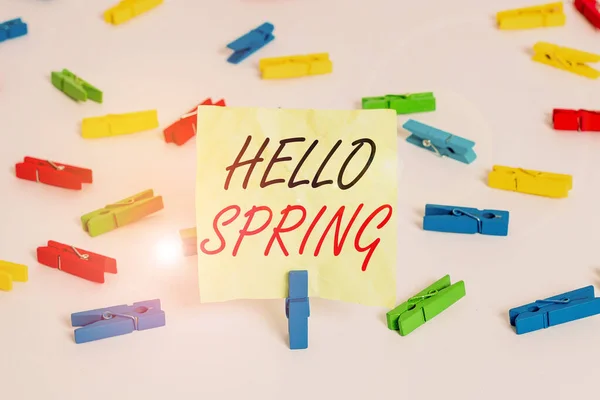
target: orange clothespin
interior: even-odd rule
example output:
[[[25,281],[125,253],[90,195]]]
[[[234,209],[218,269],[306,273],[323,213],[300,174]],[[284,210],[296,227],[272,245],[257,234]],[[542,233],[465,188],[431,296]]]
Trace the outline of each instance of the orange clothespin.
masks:
[[[180,119],[172,124],[164,130],[165,143],[174,143],[180,146],[184,144],[194,136],[196,135],[196,125],[197,107],[204,105],[219,106],[226,107],[225,99],[222,99],[215,103],[212,102],[211,98],[208,98],[185,114],[180,117]]]

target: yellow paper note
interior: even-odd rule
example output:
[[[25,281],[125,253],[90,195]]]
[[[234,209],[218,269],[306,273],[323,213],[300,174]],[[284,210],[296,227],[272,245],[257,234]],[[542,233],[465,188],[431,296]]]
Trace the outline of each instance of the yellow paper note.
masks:
[[[394,110],[362,110],[340,111],[244,108],[203,106],[198,108],[197,139],[197,180],[196,203],[200,295],[203,303],[239,299],[287,298],[289,270],[308,270],[310,296],[370,305],[392,307],[396,302],[397,192],[397,118]]]

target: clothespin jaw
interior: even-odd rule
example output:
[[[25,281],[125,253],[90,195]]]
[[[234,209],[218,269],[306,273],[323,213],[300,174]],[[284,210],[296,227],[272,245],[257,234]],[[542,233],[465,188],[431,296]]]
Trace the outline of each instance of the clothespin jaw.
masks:
[[[15,282],[28,282],[28,267],[24,265],[0,260],[0,290],[11,291],[13,286],[12,283]]]
[[[389,329],[398,331],[402,337],[407,335],[448,308],[466,295],[464,280],[451,285],[450,275],[446,275],[435,283],[413,296],[408,300],[390,311],[386,314],[387,324]]]
[[[71,315],[72,327],[82,327],[74,330],[75,343],[79,344],[116,336],[127,334],[137,330],[138,331],[161,327],[166,325],[166,319],[165,312],[161,310],[160,299],[134,303],[132,306],[122,305],[99,309],[75,313]]]
[[[211,98],[207,98],[201,103],[180,117],[180,119],[163,130],[165,141],[167,143],[174,143],[179,146],[184,144],[196,135],[197,110],[199,106],[207,105],[214,106],[220,106],[225,107],[226,105],[224,98],[214,103],[213,103]]]
[[[264,58],[259,61],[259,68],[262,79],[280,79],[293,78],[312,75],[318,75],[331,73],[333,66],[328,53],[316,53],[318,54],[300,55],[272,58]]]
[[[122,0],[121,2],[104,12],[104,19],[105,21],[114,25],[118,25],[130,20],[135,17],[152,9],[163,3],[163,0]]]
[[[595,28],[600,29],[600,11],[596,0],[575,0],[574,5],[577,10],[592,24]]]
[[[600,75],[599,71],[585,64],[587,63],[600,61],[600,55],[581,51],[544,42],[538,42],[533,47],[534,53],[532,60],[563,70],[592,79],[597,79]]]
[[[446,232],[468,234],[480,233],[485,235],[504,236],[508,236],[509,215],[509,211],[497,210],[480,210],[468,207],[427,204],[425,208],[425,215],[423,219],[423,229],[429,231]]]
[[[568,193],[572,188],[572,175],[560,174],[549,172],[545,172],[495,165],[488,176],[488,186],[499,189],[554,198],[563,198],[568,197]]]
[[[103,92],[66,69],[61,70],[63,71],[53,71],[51,74],[51,81],[54,86],[72,99],[79,101],[87,101],[88,99],[102,104],[103,98]]]
[[[286,316],[288,320],[289,341],[290,349],[304,349],[308,348],[308,318],[310,315],[310,311],[308,293],[308,271],[304,270],[295,270],[288,273],[289,293],[285,303]]]
[[[586,287],[554,296],[509,310],[509,316],[510,324],[515,327],[516,334],[523,334],[595,315],[600,314],[600,298],[594,297],[594,287],[590,285]]]
[[[121,114],[109,114],[105,116],[97,117],[84,118],[82,122],[82,138],[100,138],[112,136],[131,134],[157,128],[159,126],[157,110],[148,110],[146,111],[136,112]]]
[[[21,179],[42,183],[53,186],[75,190],[81,190],[83,183],[92,183],[93,179],[92,174],[92,170],[73,166],[52,161],[39,159],[31,157],[25,157],[24,161],[15,165],[16,176]]]
[[[398,115],[423,112],[435,111],[436,107],[436,100],[432,92],[424,92],[422,93],[417,93],[397,95],[386,95],[382,97],[370,97],[362,98],[362,109],[394,109]]]
[[[237,64],[244,60],[257,51],[275,39],[274,35],[272,33],[274,30],[274,26],[270,23],[266,22],[255,29],[249,32],[237,39],[227,45],[228,48],[235,52],[226,60],[230,63]]]
[[[8,39],[12,39],[26,35],[28,32],[28,28],[27,24],[22,21],[20,17],[12,20],[6,21],[4,23],[0,23],[0,43]]]
[[[406,140],[407,142],[434,153],[441,157],[446,157],[468,164],[472,163],[477,157],[473,149],[476,143],[463,138],[435,128],[414,120],[410,119],[402,126],[412,134]]]
[[[496,16],[499,29],[506,30],[515,30],[536,28],[543,27],[549,27],[564,26],[566,22],[566,15],[564,14],[562,2],[557,2],[544,5],[529,7],[498,12]]]
[[[37,259],[40,264],[53,268],[96,283],[105,283],[105,273],[117,274],[117,264],[115,259],[101,255],[69,245],[64,244],[49,240],[47,246],[37,247]]]
[[[183,229],[179,231],[180,236],[182,243],[183,252],[186,257],[188,256],[197,255],[197,231],[195,227],[193,228]]]
[[[108,205],[103,208],[89,213],[82,216],[81,219],[84,231],[88,232],[90,236],[94,237],[111,231],[139,220],[164,208],[162,196],[154,196],[153,190],[149,189],[130,197]]]

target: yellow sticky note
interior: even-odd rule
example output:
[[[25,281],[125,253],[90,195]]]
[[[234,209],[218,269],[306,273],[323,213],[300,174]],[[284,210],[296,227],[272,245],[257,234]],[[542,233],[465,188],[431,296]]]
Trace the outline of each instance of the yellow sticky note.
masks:
[[[397,120],[394,110],[354,110],[344,111],[244,108],[203,106],[198,108],[196,207],[200,296],[204,303],[240,299],[270,299],[288,297],[287,277],[290,270],[308,270],[309,296],[391,308],[396,302]]]

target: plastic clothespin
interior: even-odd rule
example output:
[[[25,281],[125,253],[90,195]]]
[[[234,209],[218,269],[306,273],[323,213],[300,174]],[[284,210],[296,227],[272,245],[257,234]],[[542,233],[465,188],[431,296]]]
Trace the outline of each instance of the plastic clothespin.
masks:
[[[574,3],[575,8],[592,24],[595,28],[600,29],[600,6],[597,0],[575,0]]]
[[[117,264],[115,259],[87,251],[73,246],[60,243],[53,241],[48,241],[47,246],[37,247],[37,259],[40,264],[65,272],[90,281],[100,283],[105,283],[105,273],[117,274]]]
[[[114,25],[118,25],[128,21],[139,15],[152,9],[163,3],[163,0],[123,0],[118,4],[105,11],[104,16],[105,21]]]
[[[600,55],[585,52],[544,42],[538,42],[533,47],[534,53],[532,60],[563,70],[574,73],[578,75],[593,79],[600,77],[600,72],[586,64],[587,63],[600,61]]]
[[[594,297],[594,287],[591,285],[575,290],[550,297],[544,300],[537,300],[533,303],[514,308],[509,311],[509,316],[510,324],[515,327],[517,334],[523,334],[584,318],[600,314],[600,298]]]
[[[509,211],[495,210],[480,210],[468,207],[427,204],[425,208],[425,215],[423,219],[423,229],[427,231],[448,232],[454,233],[473,234],[478,233],[486,235],[501,236],[508,236],[509,215]]]
[[[499,189],[554,198],[566,198],[573,185],[571,175],[537,171],[511,167],[495,165],[488,176],[488,186]]]
[[[114,230],[121,227],[137,221],[164,208],[162,196],[154,196],[153,190],[149,189],[130,197],[108,205],[98,210],[86,214],[81,217],[83,228],[90,236],[94,237]]]
[[[196,135],[197,110],[199,106],[207,105],[214,106],[220,106],[225,107],[226,105],[224,98],[214,103],[213,103],[211,98],[208,98],[182,116],[178,120],[163,130],[165,141],[167,143],[174,143],[179,146],[184,144]]]
[[[391,109],[395,110],[397,114],[405,114],[435,111],[436,109],[436,100],[432,92],[424,92],[422,93],[418,93],[395,95],[387,95],[379,97],[368,97],[362,98],[362,109]]]
[[[447,275],[442,278],[433,284],[390,311],[386,315],[388,329],[398,331],[402,337],[407,335],[451,306],[466,295],[464,281],[460,281],[451,285],[450,275]]]
[[[512,30],[527,29],[543,27],[549,27],[564,26],[566,22],[566,15],[564,14],[562,1],[543,5],[503,11],[497,13],[496,17],[499,29],[506,30]]]
[[[183,250],[184,256],[190,256],[197,255],[197,231],[195,227],[193,228],[189,228],[180,230],[179,232],[182,243]]]
[[[297,270],[293,271],[289,271],[288,278],[289,285],[288,294],[285,303],[286,316],[288,320],[289,343],[290,349],[304,349],[308,348],[308,319],[310,315],[310,310],[308,292],[308,271],[304,270]]]
[[[13,281],[18,282],[28,282],[28,267],[24,265],[9,262],[0,260],[0,290],[8,291],[12,291],[12,286]]]
[[[135,331],[140,331],[165,326],[166,324],[165,312],[161,310],[160,299],[138,302],[130,306],[126,305],[121,305],[99,309],[75,313],[71,314],[71,322],[73,327],[82,327],[74,330],[74,338],[76,343],[79,344],[122,335],[131,333]]]
[[[436,154],[441,157],[445,156],[458,161],[468,164],[472,163],[477,157],[473,149],[475,143],[466,139],[432,127],[417,121],[410,119],[402,127],[412,133],[406,140],[410,143]]]
[[[81,190],[84,183],[92,183],[93,179],[92,174],[92,170],[68,165],[47,160],[38,159],[30,157],[25,157],[24,161],[15,165],[16,176],[21,179],[43,183],[49,185],[68,189]]]
[[[0,23],[0,43],[8,39],[12,39],[26,35],[28,32],[28,28],[27,24],[22,21],[20,17],[12,20],[6,21],[4,23]]]
[[[556,130],[571,131],[600,131],[600,112],[596,111],[563,109],[554,109],[552,117],[553,121],[553,127]]]
[[[275,39],[274,35],[272,33],[274,30],[274,26],[270,23],[266,22],[227,45],[228,48],[235,52],[226,60],[230,63],[237,64],[244,60],[251,55]]]
[[[105,137],[123,135],[135,133],[157,128],[159,126],[157,110],[148,110],[144,111],[121,114],[109,114],[105,116],[97,117],[84,118],[82,122],[82,138],[101,138]]]
[[[51,74],[51,81],[54,86],[72,99],[79,101],[87,101],[88,99],[102,104],[103,98],[103,92],[66,69],[61,70],[63,71],[53,71]]]
[[[316,53],[318,54],[299,55],[271,58],[264,58],[259,61],[259,68],[262,79],[281,79],[301,77],[305,76],[327,74],[332,72],[333,66],[328,53]]]

